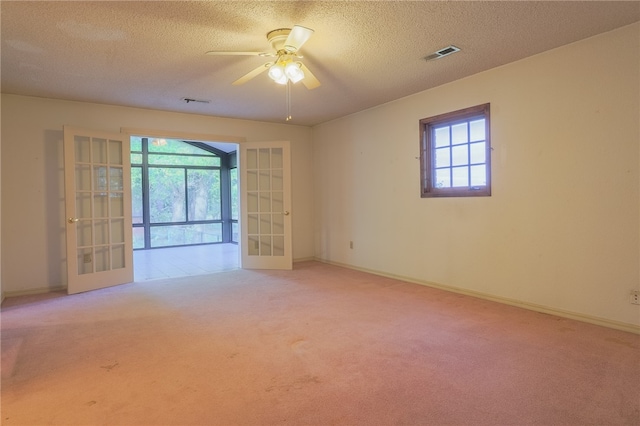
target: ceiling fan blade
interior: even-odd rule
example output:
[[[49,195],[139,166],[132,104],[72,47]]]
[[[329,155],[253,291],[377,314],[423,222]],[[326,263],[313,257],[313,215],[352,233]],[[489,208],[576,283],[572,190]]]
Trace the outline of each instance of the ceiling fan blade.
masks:
[[[311,90],[316,88],[320,86],[321,85],[319,81],[303,63],[299,63],[301,68],[304,73],[304,78],[301,80],[307,89]]]
[[[218,56],[275,56],[275,54],[268,52],[253,52],[231,51],[208,51],[205,55]]]
[[[305,42],[309,39],[314,32],[314,30],[301,26],[295,25],[290,32],[284,44],[284,49],[289,52],[293,53],[300,49]]]
[[[267,70],[273,64],[271,63],[265,63],[256,68],[238,79],[231,84],[234,85],[239,85],[243,84],[252,79],[261,73]]]

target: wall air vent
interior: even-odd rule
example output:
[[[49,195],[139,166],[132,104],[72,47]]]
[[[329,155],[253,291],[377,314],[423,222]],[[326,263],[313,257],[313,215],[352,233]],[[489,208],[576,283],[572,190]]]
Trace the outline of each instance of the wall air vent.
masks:
[[[211,102],[207,100],[203,100],[191,98],[183,98],[182,100],[188,104],[189,103],[194,102],[199,103],[203,103],[207,104]]]
[[[456,52],[460,51],[460,48],[456,47],[457,46],[450,45],[435,52],[429,55],[424,58],[426,61],[430,61],[436,59],[438,59]]]

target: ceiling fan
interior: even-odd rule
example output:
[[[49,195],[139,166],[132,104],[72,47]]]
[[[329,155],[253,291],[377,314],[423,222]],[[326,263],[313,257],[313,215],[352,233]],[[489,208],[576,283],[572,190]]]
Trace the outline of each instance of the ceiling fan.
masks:
[[[261,65],[233,82],[232,85],[241,85],[268,70],[269,77],[277,83],[282,84],[295,83],[300,81],[310,90],[320,86],[320,82],[301,61],[302,57],[298,52],[301,47],[313,34],[314,30],[296,24],[292,29],[286,28],[277,29],[267,33],[267,39],[274,51],[267,52],[210,51],[205,54],[219,56],[228,55],[237,56],[248,55],[274,58],[274,60]]]

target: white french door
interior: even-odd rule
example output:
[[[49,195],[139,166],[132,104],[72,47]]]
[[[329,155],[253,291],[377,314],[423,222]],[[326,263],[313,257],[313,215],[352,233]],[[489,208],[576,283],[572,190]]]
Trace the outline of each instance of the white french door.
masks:
[[[129,135],[121,133],[107,133],[64,126],[64,160],[68,293],[72,294],[130,282],[133,282],[130,146]]]
[[[291,190],[290,145],[288,141],[276,142],[242,143],[239,148],[241,211],[240,227],[241,231],[241,267],[247,269],[292,269],[291,206]]]

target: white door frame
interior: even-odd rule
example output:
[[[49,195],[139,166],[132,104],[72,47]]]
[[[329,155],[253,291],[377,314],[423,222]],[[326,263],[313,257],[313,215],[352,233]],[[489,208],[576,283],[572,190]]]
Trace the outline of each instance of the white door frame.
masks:
[[[163,130],[144,128],[136,128],[122,127],[121,132],[134,136],[153,137],[158,138],[187,140],[197,142],[212,142],[234,144],[240,146],[246,142],[246,138],[233,136],[186,132],[180,131]],[[239,237],[238,246],[238,264],[242,267],[240,254],[242,249],[242,243]],[[242,203],[239,203],[239,227],[242,228]],[[238,161],[239,175],[240,180],[240,165]],[[238,151],[240,150],[238,146]]]

